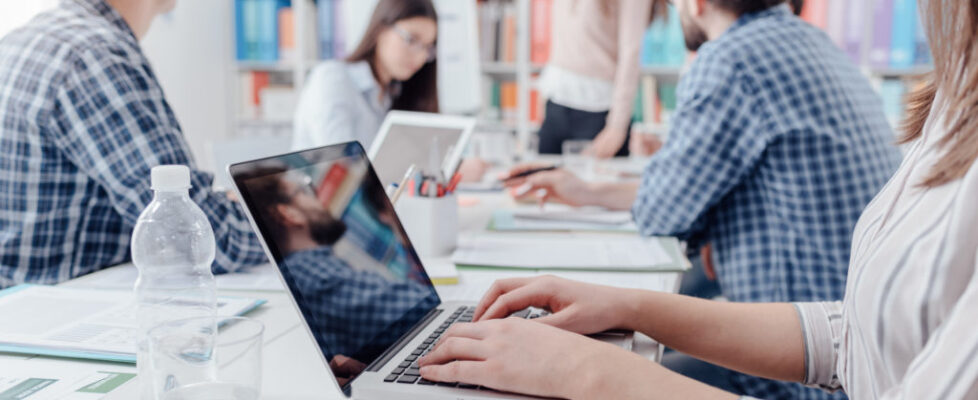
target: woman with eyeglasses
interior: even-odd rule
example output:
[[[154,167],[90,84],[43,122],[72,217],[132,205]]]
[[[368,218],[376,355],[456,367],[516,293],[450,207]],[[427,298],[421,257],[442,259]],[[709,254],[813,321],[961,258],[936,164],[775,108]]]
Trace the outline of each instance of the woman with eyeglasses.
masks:
[[[355,140],[369,148],[387,112],[391,110],[438,112],[436,47],[437,31],[437,15],[431,0],[379,0],[362,39],[354,51],[344,60],[335,60],[324,62],[313,70],[301,95],[295,116],[292,148],[297,150]]]

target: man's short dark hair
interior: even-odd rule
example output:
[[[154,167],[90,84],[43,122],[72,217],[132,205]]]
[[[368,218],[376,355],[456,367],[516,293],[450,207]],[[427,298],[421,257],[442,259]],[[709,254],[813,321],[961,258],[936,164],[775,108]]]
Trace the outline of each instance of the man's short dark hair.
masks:
[[[785,2],[785,0],[709,0],[714,4],[722,8],[739,15],[761,11],[781,4]]]

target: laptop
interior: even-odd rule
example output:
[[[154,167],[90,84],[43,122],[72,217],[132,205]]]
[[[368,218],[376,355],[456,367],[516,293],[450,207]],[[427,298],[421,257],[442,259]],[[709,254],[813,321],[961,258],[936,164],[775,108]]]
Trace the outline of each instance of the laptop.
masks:
[[[437,176],[438,171],[442,173],[446,181],[452,177],[460,164],[476,123],[475,118],[430,113],[391,111],[387,115],[370,147],[368,155],[382,184],[398,183],[412,164],[428,175]]]
[[[491,399],[528,397],[499,392],[464,383],[440,383],[420,379],[417,362],[453,323],[471,321],[475,304],[441,301],[360,144],[349,142],[230,165],[228,169],[236,189],[250,219],[302,318],[307,332],[318,345],[322,361],[328,366],[337,388],[348,397],[363,399]],[[631,333],[605,335],[604,340],[631,349]],[[527,309],[516,313],[519,318],[535,318],[545,314],[543,310]]]

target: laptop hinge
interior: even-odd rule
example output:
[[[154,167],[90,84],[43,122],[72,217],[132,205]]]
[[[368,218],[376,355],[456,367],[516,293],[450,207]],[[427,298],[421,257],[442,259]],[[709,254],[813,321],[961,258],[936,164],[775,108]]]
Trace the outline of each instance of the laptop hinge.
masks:
[[[409,331],[383,353],[372,363],[367,367],[366,371],[373,372],[377,372],[419,333],[434,319],[444,311],[437,308],[432,310]]]

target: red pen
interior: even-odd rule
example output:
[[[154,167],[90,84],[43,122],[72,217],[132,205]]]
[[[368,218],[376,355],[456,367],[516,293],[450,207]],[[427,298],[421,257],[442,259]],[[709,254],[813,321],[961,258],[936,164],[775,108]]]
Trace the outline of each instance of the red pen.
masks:
[[[429,181],[424,181],[421,186],[421,192],[418,197],[427,197],[429,185]]]
[[[408,179],[407,186],[409,189],[409,193],[408,191],[409,196],[416,196],[415,189],[416,186],[413,178],[409,180]]]
[[[456,173],[451,179],[446,189],[447,194],[448,193],[454,193],[454,192],[462,177],[460,173]]]

